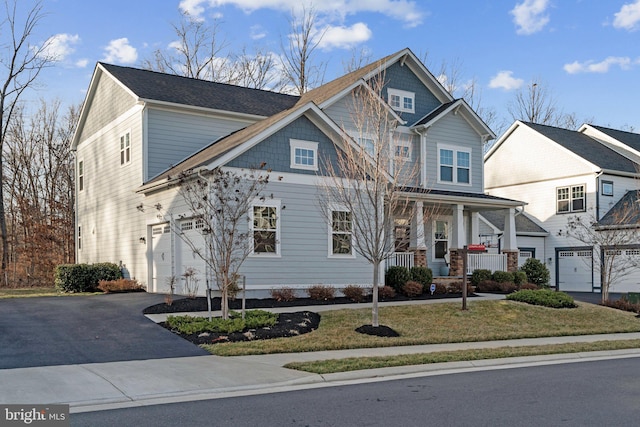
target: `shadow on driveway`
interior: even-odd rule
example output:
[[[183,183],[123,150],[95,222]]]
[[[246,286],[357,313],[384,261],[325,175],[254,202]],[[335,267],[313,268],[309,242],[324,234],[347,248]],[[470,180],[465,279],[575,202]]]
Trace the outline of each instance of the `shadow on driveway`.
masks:
[[[145,307],[162,302],[164,296],[140,292],[89,296],[45,297],[0,299],[0,369],[138,360],[208,355],[209,353],[150,321],[141,313]]]

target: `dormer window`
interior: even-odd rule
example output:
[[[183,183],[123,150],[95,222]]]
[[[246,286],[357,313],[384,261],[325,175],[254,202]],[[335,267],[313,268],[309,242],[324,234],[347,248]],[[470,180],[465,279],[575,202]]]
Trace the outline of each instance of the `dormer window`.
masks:
[[[395,111],[413,113],[415,112],[415,93],[396,89],[388,88],[388,103]]]
[[[318,167],[317,157],[318,143],[316,142],[291,139],[290,142],[290,167],[293,169],[303,169],[317,171]]]

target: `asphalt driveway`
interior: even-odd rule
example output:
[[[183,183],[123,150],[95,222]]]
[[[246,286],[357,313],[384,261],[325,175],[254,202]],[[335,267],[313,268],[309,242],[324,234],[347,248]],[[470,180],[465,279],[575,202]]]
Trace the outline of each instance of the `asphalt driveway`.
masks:
[[[138,360],[208,355],[209,353],[148,320],[142,313],[143,308],[163,301],[163,295],[140,293],[125,293],[87,296],[0,299],[0,369]]]

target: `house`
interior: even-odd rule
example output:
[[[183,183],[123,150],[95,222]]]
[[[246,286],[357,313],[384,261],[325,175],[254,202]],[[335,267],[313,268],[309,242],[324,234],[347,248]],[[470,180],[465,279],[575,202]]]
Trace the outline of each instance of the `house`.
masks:
[[[628,215],[624,221],[618,221],[622,207],[637,199],[640,158],[640,135],[632,133],[586,124],[576,131],[543,125],[516,121],[496,142],[485,156],[486,189],[491,194],[503,197],[516,197],[527,202],[526,212],[549,233],[546,239],[543,258],[551,273],[551,285],[561,290],[574,291],[600,292],[602,283],[598,266],[592,263],[604,262],[609,248],[599,248],[567,236],[568,218],[578,217],[584,222],[595,223],[602,229],[638,227],[638,219]],[[611,292],[640,291],[640,269],[635,268],[612,284]],[[640,255],[640,241],[617,249],[620,263],[626,256],[631,261]]]
[[[368,285],[372,283],[372,267],[350,247],[337,254],[330,243],[333,231],[317,204],[318,181],[324,178],[318,159],[332,159],[343,143],[366,144],[366,138],[357,137],[351,114],[358,90],[370,90],[372,79],[384,74],[384,85],[379,100],[398,124],[395,133],[404,135],[402,146],[396,147],[396,155],[403,156],[420,171],[413,184],[402,189],[413,210],[412,221],[396,217],[396,234],[407,234],[410,243],[399,243],[394,258],[410,265],[428,265],[437,273],[448,255],[451,259],[451,274],[462,274],[460,251],[466,244],[479,243],[479,214],[485,210],[500,211],[505,227],[501,249],[513,270],[517,267],[518,249],[515,232],[516,211],[523,202],[485,194],[482,149],[485,142],[496,137],[464,100],[453,98],[408,48],[393,54],[299,96],[295,96],[185,78],[145,70],[98,63],[93,74],[73,141],[77,164],[77,262],[119,262],[127,274],[145,284],[150,292],[168,292],[170,279],[181,276],[188,267],[200,273],[200,295],[209,276],[203,262],[180,238],[183,233],[198,233],[198,224],[181,199],[174,180],[182,171],[224,168],[235,171],[264,164],[279,178],[268,183],[268,200],[255,200],[250,219],[266,208],[276,219],[271,230],[276,238],[268,250],[256,247],[241,268],[249,290],[258,293],[281,287],[304,288],[318,283],[339,288],[351,284]]]

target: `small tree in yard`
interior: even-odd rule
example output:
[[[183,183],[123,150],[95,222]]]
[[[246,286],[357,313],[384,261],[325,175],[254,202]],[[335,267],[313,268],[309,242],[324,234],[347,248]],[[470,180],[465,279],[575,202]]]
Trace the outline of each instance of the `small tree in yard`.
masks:
[[[259,170],[250,170],[238,172],[217,168],[210,171],[197,173],[190,171],[182,173],[179,177],[179,192],[196,220],[201,222],[199,227],[195,227],[201,237],[197,242],[184,233],[179,234],[183,240],[207,265],[214,277],[221,294],[222,317],[226,320],[229,316],[228,298],[235,287],[241,266],[253,249],[255,236],[248,225],[250,209],[255,198],[262,198],[262,192],[268,182],[268,175]],[[208,280],[206,289],[210,290],[210,285]]]
[[[333,162],[325,159],[324,164],[328,178],[324,183],[325,197],[321,198],[322,208],[332,229],[334,254],[342,248],[348,251],[354,250],[373,266],[372,307],[372,327],[378,327],[378,294],[380,265],[395,251],[395,242],[393,237],[394,223],[393,215],[407,213],[409,204],[401,189],[415,177],[415,170],[410,170],[408,157],[396,152],[398,140],[405,136],[396,131],[397,121],[381,96],[384,85],[384,72],[369,81],[369,86],[355,89],[352,97],[353,105],[351,112],[352,128],[345,128],[344,132],[355,137],[346,137],[336,145],[337,159]]]
[[[596,261],[592,263],[595,270],[601,278],[602,303],[606,302],[609,297],[609,291],[612,285],[627,275],[640,265],[636,257],[622,257],[622,251],[640,242],[640,211],[638,207],[638,192],[634,191],[629,193],[619,201],[601,221],[597,221],[594,216],[573,216],[568,219],[566,234],[594,248],[594,257],[598,252],[600,256],[600,262]]]

